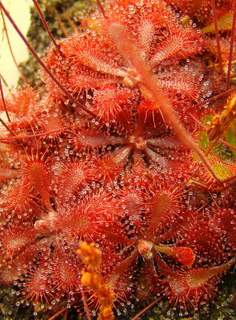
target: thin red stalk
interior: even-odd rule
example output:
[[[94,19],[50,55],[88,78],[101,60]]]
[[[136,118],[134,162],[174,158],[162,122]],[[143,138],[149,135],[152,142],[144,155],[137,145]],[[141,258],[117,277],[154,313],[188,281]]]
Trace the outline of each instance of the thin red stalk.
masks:
[[[8,112],[5,99],[3,89],[1,77],[0,78],[0,88],[1,96],[3,104],[7,118],[9,122],[11,122]]]
[[[0,1],[0,5],[4,13],[16,31],[27,47],[31,52],[40,65],[41,65],[48,74],[63,92],[68,96],[69,94],[66,89],[62,87],[60,83],[54,76],[44,63],[40,58],[31,45],[30,45],[25,37],[16,24],[3,4]]]
[[[68,318],[68,310],[66,310],[64,316],[64,320],[67,320]]]
[[[0,2],[0,6],[2,9],[4,13],[14,28],[20,37],[32,54],[37,61],[45,71],[56,84],[62,91],[66,96],[66,97],[70,99],[70,101],[74,101],[74,99],[72,95],[68,92],[66,88],[64,88],[61,84],[49,69],[41,59],[34,49],[27,40],[26,38],[20,30],[11,16],[1,1]],[[83,105],[75,101],[75,102],[79,104],[81,108],[82,109],[89,114],[94,117],[96,116],[88,109]]]
[[[134,263],[137,258],[139,254],[137,248],[135,248],[132,252],[130,256],[123,260],[122,261],[121,263],[116,266],[113,272],[113,274],[121,274],[122,272],[126,272],[128,268],[129,268],[132,263]]]
[[[234,176],[229,178],[224,181],[224,186],[226,187],[230,185],[235,185],[236,181],[236,175]]]
[[[216,35],[217,49],[218,53],[218,57],[221,73],[223,76],[223,67],[222,58],[221,49],[220,38],[218,26],[216,14],[216,7],[215,0],[213,0],[211,1],[212,5],[213,15],[214,20],[214,24]]]
[[[140,319],[141,315],[142,316],[149,310],[157,304],[160,300],[160,298],[158,298],[152,302],[138,313],[138,314],[131,319],[132,320],[136,320]]]
[[[8,89],[9,91],[9,86],[6,80],[0,72],[0,77],[2,80],[4,84]]]
[[[38,2],[38,0],[32,0],[37,11],[39,15],[41,21],[44,27],[53,43],[57,50],[59,51],[60,55],[64,55],[63,54],[60,49],[60,48],[55,39],[50,29],[43,13]]]
[[[211,166],[211,165],[207,158],[203,152],[199,147],[192,137],[184,127],[180,121],[168,98],[163,91],[158,85],[155,80],[151,71],[144,60],[141,56],[138,49],[131,40],[127,38],[127,33],[122,25],[118,24],[113,24],[110,29],[111,36],[116,44],[119,51],[123,56],[126,60],[131,61],[133,66],[137,72],[140,78],[140,86],[143,86],[146,91],[149,92],[155,102],[157,110],[158,108],[165,118],[173,128],[176,135],[183,144],[189,149],[194,151],[199,157],[203,162],[209,171],[216,180],[219,180]],[[121,43],[121,38],[123,40]]]
[[[84,308],[84,311],[86,315],[87,320],[92,320],[89,309],[85,294],[82,285],[81,287],[81,296]]]
[[[233,145],[224,140],[225,139],[219,138],[219,142],[230,148],[234,151],[236,151],[236,146]],[[207,127],[193,116],[194,115],[191,115],[192,119],[200,126],[205,130],[207,131]]]
[[[104,18],[107,18],[106,15],[104,8],[100,0],[96,0],[97,5],[102,14]]]
[[[210,105],[210,103],[214,103],[213,102],[220,99],[221,98],[225,98],[226,96],[227,95],[228,95],[236,89],[231,88],[227,90],[209,98],[207,100],[208,105]],[[196,104],[196,108],[197,108],[201,107],[202,103],[198,103],[200,104]]]
[[[26,84],[27,82],[27,80],[22,72],[19,67],[16,59],[14,53],[11,43],[8,31],[6,24],[4,15],[3,14],[1,10],[1,15],[3,23],[3,29],[6,35],[7,42],[10,52],[11,56],[16,67],[21,77],[25,82]]]
[[[215,101],[227,95],[228,94],[229,94],[235,90],[232,88],[229,89],[221,93],[211,97],[207,100],[208,103],[211,102]]]
[[[49,320],[53,320],[57,318],[59,316],[65,311],[66,311],[66,308],[64,308],[58,311],[58,312],[48,319]]]
[[[230,86],[231,68],[232,68],[233,52],[234,42],[236,26],[236,1],[234,1],[233,4],[233,12],[234,12],[233,16],[232,31],[231,36],[230,49],[228,65],[227,74],[227,88],[231,87]]]
[[[224,145],[228,147],[234,151],[236,151],[236,146],[233,145],[229,143],[223,139],[219,139],[220,142],[224,144]]]

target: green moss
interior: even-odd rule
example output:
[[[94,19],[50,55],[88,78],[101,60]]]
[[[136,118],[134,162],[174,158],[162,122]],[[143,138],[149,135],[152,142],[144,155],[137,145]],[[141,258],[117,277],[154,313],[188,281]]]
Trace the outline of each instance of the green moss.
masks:
[[[15,294],[15,290],[12,288],[1,288],[0,291],[0,319],[3,320],[28,320],[32,319],[32,315],[33,311],[31,305],[27,306],[20,303],[18,296]]]

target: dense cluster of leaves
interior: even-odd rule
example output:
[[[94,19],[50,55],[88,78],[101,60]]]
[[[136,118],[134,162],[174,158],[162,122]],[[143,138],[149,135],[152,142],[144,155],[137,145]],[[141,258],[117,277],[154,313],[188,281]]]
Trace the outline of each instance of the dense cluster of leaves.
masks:
[[[179,315],[193,314],[216,297],[219,285],[225,273],[232,269],[235,263],[236,235],[236,205],[235,122],[236,98],[233,78],[236,53],[233,49],[234,1],[226,1],[128,0],[107,0],[103,7],[98,0],[98,10],[83,22],[83,29],[60,41],[48,50],[42,62],[41,80],[45,83],[39,89],[26,86],[5,100],[2,93],[0,109],[7,112],[8,123],[1,121],[5,127],[0,134],[0,283],[5,286],[14,285],[14,291],[19,298],[18,304],[33,304],[36,315],[43,310],[59,315],[71,308],[87,319],[95,318],[112,320],[121,315],[129,318],[130,312],[137,303],[152,304],[167,300]],[[227,28],[225,23],[217,23],[231,20],[231,27]]]

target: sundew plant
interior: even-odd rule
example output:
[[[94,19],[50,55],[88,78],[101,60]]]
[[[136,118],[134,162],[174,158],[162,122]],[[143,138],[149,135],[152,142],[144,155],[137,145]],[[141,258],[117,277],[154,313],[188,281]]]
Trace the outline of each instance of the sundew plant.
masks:
[[[1,17],[12,24],[40,67],[40,85],[31,87],[25,78],[20,88],[7,96],[0,80],[0,107],[1,113],[0,152],[0,282],[2,287],[10,288],[17,305],[32,310],[31,319],[84,319],[88,320],[143,319],[148,309],[168,301],[168,308],[174,311],[174,318],[193,317],[216,300],[226,274],[232,273],[236,262],[236,65],[236,0],[109,0],[96,3],[96,10],[91,16],[84,18],[73,34],[58,40],[52,33],[38,1],[33,0],[34,9],[47,33],[51,43],[43,55],[39,55],[17,26],[12,15],[0,0]]]

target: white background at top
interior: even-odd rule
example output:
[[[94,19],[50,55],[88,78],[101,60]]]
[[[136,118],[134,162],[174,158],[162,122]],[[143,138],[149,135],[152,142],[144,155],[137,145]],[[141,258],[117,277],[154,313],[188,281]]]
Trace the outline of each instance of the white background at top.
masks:
[[[7,82],[10,87],[13,88],[16,86],[18,78],[18,72],[16,67],[12,59],[7,43],[5,34],[3,34],[3,29],[2,20],[0,17],[0,72],[3,76]],[[3,4],[8,8],[8,10],[23,33],[26,34],[30,24],[30,5],[32,5],[32,0],[2,0]],[[6,16],[5,18],[10,38],[15,57],[18,63],[26,60],[28,55],[28,51],[26,47],[7,20]]]

